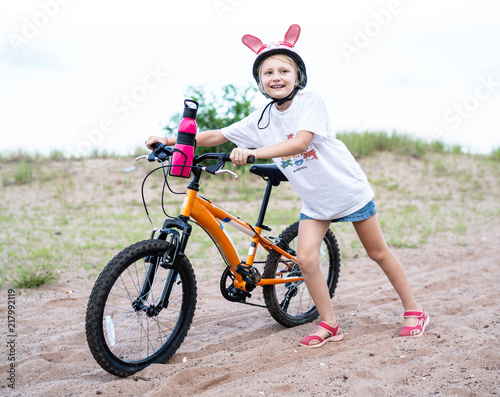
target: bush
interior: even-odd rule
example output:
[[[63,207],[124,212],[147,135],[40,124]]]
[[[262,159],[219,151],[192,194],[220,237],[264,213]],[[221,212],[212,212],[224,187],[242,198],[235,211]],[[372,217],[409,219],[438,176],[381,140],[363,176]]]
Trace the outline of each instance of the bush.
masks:
[[[33,168],[32,164],[28,161],[23,161],[25,162],[20,163],[17,168],[14,172],[14,180],[15,184],[29,184],[32,182],[33,178]]]
[[[7,172],[6,171],[2,172],[2,185],[7,186],[13,184],[21,185],[22,184],[31,184],[33,180],[33,166],[31,162],[26,160],[17,165],[17,166],[13,171]]]
[[[208,94],[205,91],[204,87],[189,86],[185,97],[195,100],[199,103],[199,107],[197,115],[197,120],[198,130],[202,131],[218,129],[228,126],[242,119],[250,114],[254,109],[251,103],[257,90],[251,86],[245,88],[237,87],[233,85],[227,85],[222,88],[221,92]],[[209,152],[230,152],[236,146],[232,143],[228,142],[216,147],[203,147],[197,148],[196,153],[201,154]],[[182,113],[176,113],[170,120],[165,128],[167,136],[177,136],[177,127],[182,117]]]
[[[498,161],[500,161],[500,147],[493,150],[492,151],[490,156],[493,160]]]
[[[60,276],[47,266],[36,266],[28,268],[19,267],[17,273],[17,277],[12,278],[13,283],[16,288],[34,288],[45,284],[49,284],[59,281]]]

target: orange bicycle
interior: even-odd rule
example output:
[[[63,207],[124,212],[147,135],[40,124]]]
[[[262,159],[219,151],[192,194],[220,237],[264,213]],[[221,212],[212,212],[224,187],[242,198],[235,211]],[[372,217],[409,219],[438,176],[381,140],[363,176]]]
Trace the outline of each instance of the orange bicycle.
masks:
[[[185,253],[191,232],[193,222],[205,230],[219,250],[227,266],[222,274],[220,285],[222,295],[229,301],[252,304],[246,301],[256,287],[262,287],[265,305],[272,317],[279,323],[288,327],[304,324],[318,318],[318,313],[305,284],[296,258],[295,243],[298,233],[298,222],[289,226],[277,237],[266,237],[261,232],[272,230],[263,223],[272,189],[287,180],[276,165],[252,165],[249,170],[267,181],[257,221],[254,226],[235,216],[198,194],[203,171],[211,174],[234,173],[223,169],[225,163],[230,161],[228,153],[207,153],[194,157],[192,168],[193,176],[187,188],[179,216],[165,220],[161,229],[154,229],[150,239],[133,244],[116,255],[101,272],[91,292],[86,313],[86,332],[88,344],[94,357],[101,367],[112,374],[123,377],[130,375],[153,363],[164,363],[174,354],[186,337],[194,316],[197,299],[197,285],[193,268]],[[329,229],[323,240],[320,256],[320,267],[332,297],[337,284],[340,267],[340,254],[335,236]],[[147,159],[162,162],[161,166],[150,172],[145,179],[156,170],[163,170],[165,184],[167,184],[169,161],[175,149],[157,143]],[[249,252],[245,261],[240,258],[225,226],[231,226],[249,236]],[[267,259],[261,262],[255,260],[258,246],[268,252]],[[216,164],[208,166],[202,164],[207,160],[217,160]],[[263,271],[256,266],[263,263]]]

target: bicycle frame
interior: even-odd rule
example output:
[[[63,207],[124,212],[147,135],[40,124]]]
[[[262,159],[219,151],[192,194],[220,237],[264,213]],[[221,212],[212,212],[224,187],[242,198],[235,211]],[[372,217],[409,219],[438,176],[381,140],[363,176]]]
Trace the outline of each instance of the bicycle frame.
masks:
[[[178,226],[179,222],[187,224],[187,219],[193,219],[211,238],[235,277],[234,286],[241,290],[247,291],[245,282],[240,274],[236,270],[238,265],[242,264],[253,266],[258,246],[262,246],[267,252],[274,250],[290,261],[289,270],[297,261],[296,257],[267,238],[261,235],[262,231],[265,227],[263,223],[272,188],[271,182],[269,181],[264,195],[258,220],[255,227],[214,204],[214,203],[198,194],[199,182],[202,171],[193,169],[194,177],[187,189],[178,219],[165,221],[164,230],[170,226]],[[229,225],[252,238],[246,262],[241,260],[229,235],[225,229],[224,225]],[[302,281],[304,277],[274,277],[276,278],[261,279],[256,285],[263,286]],[[187,238],[182,238],[180,253],[184,251],[187,242]]]

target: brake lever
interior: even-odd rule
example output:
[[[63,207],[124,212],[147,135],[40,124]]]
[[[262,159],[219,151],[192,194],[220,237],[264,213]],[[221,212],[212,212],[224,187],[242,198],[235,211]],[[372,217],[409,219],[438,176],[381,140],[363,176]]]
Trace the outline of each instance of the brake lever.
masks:
[[[222,170],[225,164],[224,160],[224,153],[220,153],[218,157],[217,163],[214,165],[203,167],[202,167],[205,171],[214,175],[218,172]]]
[[[217,171],[216,170],[215,175],[226,173],[228,173],[234,176],[236,180],[237,178],[238,180],[238,175],[234,172],[229,170],[223,169],[221,169]]]
[[[139,160],[144,158],[151,162],[155,161],[160,162],[162,162],[159,158],[154,155],[154,153],[152,153],[148,155],[142,155],[135,158],[135,161],[139,161]]]

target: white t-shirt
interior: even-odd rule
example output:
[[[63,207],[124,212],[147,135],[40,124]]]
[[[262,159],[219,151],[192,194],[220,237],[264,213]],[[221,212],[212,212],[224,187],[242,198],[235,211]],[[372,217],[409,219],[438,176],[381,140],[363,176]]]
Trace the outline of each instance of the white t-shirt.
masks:
[[[262,113],[264,106],[240,121],[222,129],[223,135],[239,147],[249,149],[268,146],[293,138],[298,131],[304,130],[314,133],[313,139],[305,151],[294,156],[273,159],[292,185],[303,201],[302,213],[314,219],[323,220],[337,219],[351,214],[362,208],[373,199],[374,194],[363,171],[343,143],[337,139],[330,125],[327,111],[320,95],[314,92],[298,92],[288,110],[281,112],[273,105],[267,109],[259,125],[263,127],[270,121],[266,129],[258,129],[257,124]]]

